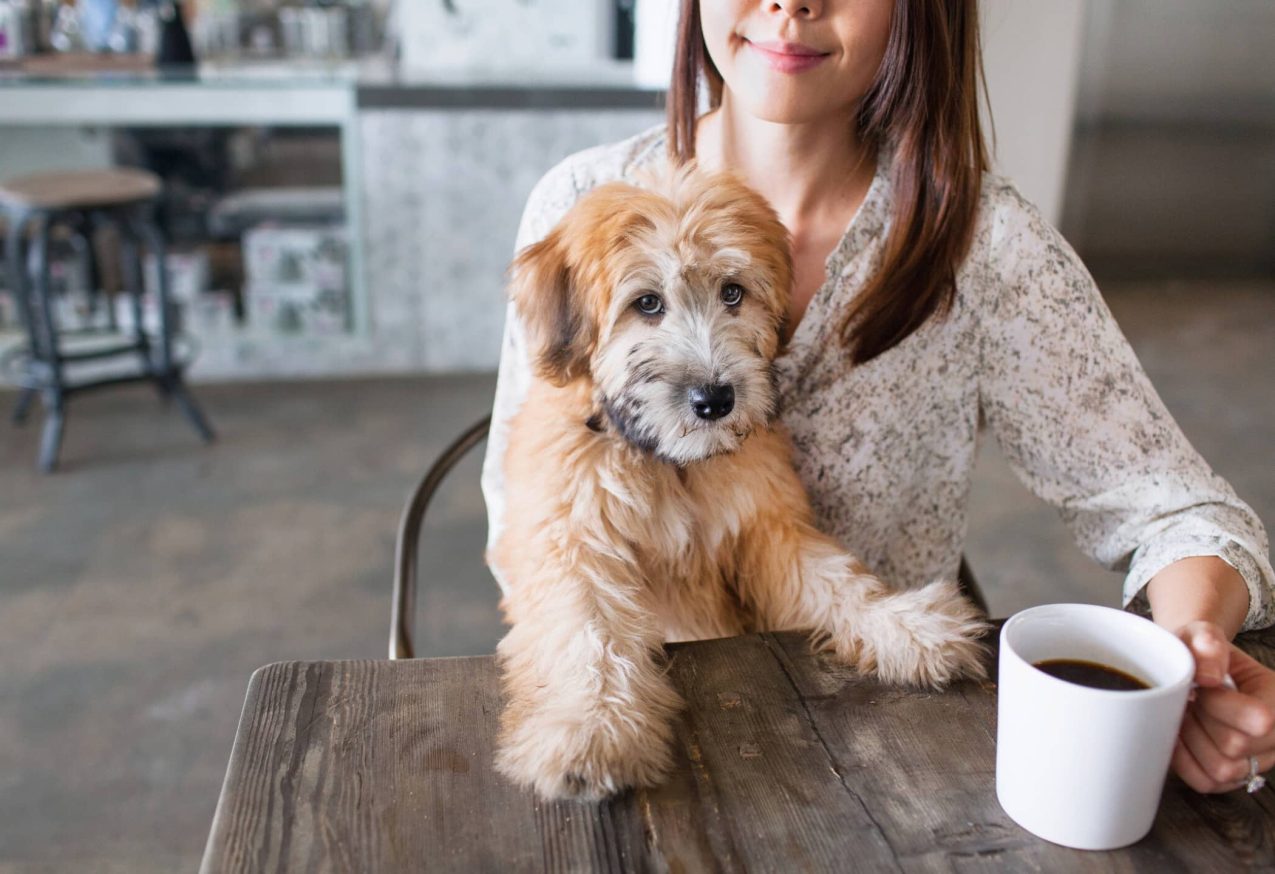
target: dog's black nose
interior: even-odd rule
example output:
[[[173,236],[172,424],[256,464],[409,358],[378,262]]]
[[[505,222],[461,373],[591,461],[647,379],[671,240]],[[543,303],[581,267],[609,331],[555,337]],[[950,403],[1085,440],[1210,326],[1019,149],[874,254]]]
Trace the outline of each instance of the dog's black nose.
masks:
[[[733,386],[729,385],[718,384],[693,387],[689,392],[689,400],[696,415],[701,419],[714,420],[726,416],[733,409],[735,397]]]

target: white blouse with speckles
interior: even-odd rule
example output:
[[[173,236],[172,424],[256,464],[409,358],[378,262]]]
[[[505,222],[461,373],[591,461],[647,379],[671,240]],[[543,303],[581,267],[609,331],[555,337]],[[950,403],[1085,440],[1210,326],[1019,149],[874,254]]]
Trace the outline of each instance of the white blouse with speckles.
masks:
[[[1275,581],[1266,533],[1256,515],[1193,449],[1158,397],[1082,262],[1065,240],[1006,179],[985,176],[974,242],[958,274],[954,306],[946,316],[931,319],[900,344],[864,365],[851,367],[834,333],[840,316],[878,263],[890,215],[889,154],[883,154],[866,199],[826,261],[827,279],[811,301],[778,365],[782,420],[792,434],[798,467],[821,529],[836,537],[892,586],[909,587],[957,574],[966,528],[967,504],[977,452],[980,412],[1018,476],[1039,496],[1057,508],[1083,550],[1108,569],[1126,571],[1123,604],[1146,611],[1144,584],[1165,565],[1188,556],[1217,555],[1239,570],[1251,593],[1245,629],[1275,624]],[[668,160],[662,123],[630,138],[572,154],[546,173],[529,196],[514,251],[542,238],[584,192],[606,181],[629,180],[636,168]],[[509,419],[524,397],[531,374],[513,307],[509,307],[482,483],[489,514],[489,546],[501,531],[503,493],[502,465]]]

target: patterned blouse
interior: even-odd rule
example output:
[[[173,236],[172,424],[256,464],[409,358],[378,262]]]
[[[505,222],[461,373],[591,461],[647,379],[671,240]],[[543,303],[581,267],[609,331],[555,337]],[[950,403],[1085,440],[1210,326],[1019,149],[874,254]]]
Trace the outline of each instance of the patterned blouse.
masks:
[[[782,420],[793,435],[798,472],[809,493],[819,526],[855,552],[883,579],[899,588],[957,576],[967,524],[967,505],[983,419],[1019,477],[1037,495],[1057,508],[1083,550],[1107,569],[1124,571],[1123,605],[1146,613],[1145,584],[1160,568],[1187,556],[1217,555],[1239,571],[1250,591],[1245,629],[1275,624],[1275,584],[1266,532],[1255,514],[1194,450],[1160,400],[1082,262],[1057,230],[1005,178],[985,175],[973,245],[958,272],[954,306],[946,315],[933,317],[903,342],[864,365],[851,367],[834,333],[841,316],[878,263],[890,217],[889,154],[883,149],[869,193],[826,262],[826,281],[814,296],[778,364]],[[574,153],[549,170],[531,191],[514,251],[542,238],[584,192],[605,181],[628,180],[637,168],[666,160],[666,129],[661,123],[627,139]],[[503,506],[502,466],[508,423],[532,378],[512,304],[508,312],[482,483],[489,514],[489,546],[499,536]]]

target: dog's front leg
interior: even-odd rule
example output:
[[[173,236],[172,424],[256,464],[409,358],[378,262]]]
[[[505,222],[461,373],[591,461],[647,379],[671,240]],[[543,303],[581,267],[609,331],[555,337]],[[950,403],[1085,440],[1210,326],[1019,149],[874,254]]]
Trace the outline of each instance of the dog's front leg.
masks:
[[[840,659],[886,682],[940,687],[960,675],[984,676],[982,637],[989,628],[979,610],[962,596],[954,582],[938,581],[918,589],[893,592],[846,549],[803,519],[805,511],[797,506],[766,514],[743,535],[737,578],[741,596],[754,610],[765,628],[812,628],[817,645],[833,651]]]
[[[518,579],[502,603],[512,627],[498,647],[505,701],[496,765],[500,773],[548,798],[602,798],[630,786],[654,786],[670,767],[673,724],[682,703],[662,668],[663,638],[650,613],[643,605],[644,588],[633,576],[632,564],[614,556],[598,555],[578,543],[557,551],[556,558],[537,563],[533,576]]]

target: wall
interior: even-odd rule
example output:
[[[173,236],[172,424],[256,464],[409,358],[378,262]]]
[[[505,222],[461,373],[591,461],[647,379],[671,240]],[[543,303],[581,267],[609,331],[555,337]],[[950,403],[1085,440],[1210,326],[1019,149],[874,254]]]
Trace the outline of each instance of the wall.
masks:
[[[1012,179],[1026,197],[1038,205],[1048,220],[1057,225],[1061,218],[1083,36],[1085,5],[1083,0],[985,0],[980,6],[985,69],[992,125],[987,126],[989,145],[995,132],[994,170]]]
[[[1078,94],[1078,120],[1061,227],[1095,273],[1110,276],[1163,277],[1268,276],[1275,273],[1275,50],[1275,4],[1264,0],[1089,0],[1084,56]]]
[[[475,111],[365,113],[363,123],[369,277],[377,329],[392,325],[413,325],[411,332],[399,335],[415,349],[415,364],[425,370],[493,368],[498,360],[505,299],[503,272],[512,258],[517,225],[530,190],[544,172],[566,155],[596,144],[623,139],[662,120],[659,111]]]

